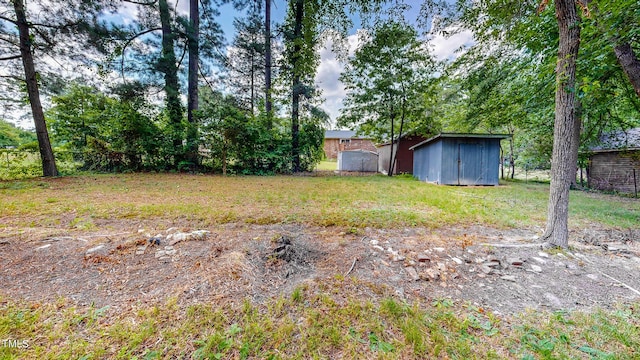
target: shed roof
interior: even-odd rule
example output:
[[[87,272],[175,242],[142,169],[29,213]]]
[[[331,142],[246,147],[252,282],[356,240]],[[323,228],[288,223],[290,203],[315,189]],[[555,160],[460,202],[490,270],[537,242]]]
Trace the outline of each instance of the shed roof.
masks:
[[[464,133],[441,133],[437,135],[415,145],[408,149],[412,150],[416,150],[415,149],[426,145],[436,141],[443,138],[470,138],[493,139],[504,139],[512,137],[510,134],[486,134]]]
[[[607,152],[625,150],[636,150],[640,149],[640,128],[634,128],[624,131],[619,131],[603,134],[600,138],[600,143],[590,149],[593,152]]]
[[[326,130],[325,133],[325,139],[365,139],[365,138],[358,136],[356,136],[356,131],[346,130]]]

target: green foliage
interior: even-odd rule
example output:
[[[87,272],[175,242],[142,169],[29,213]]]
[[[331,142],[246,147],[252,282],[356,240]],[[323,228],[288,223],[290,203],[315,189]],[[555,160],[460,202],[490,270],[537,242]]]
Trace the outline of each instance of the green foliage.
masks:
[[[11,147],[18,147],[24,144],[36,141],[36,137],[34,132],[30,131],[26,131],[21,129],[10,123],[4,120],[0,119],[0,149]]]
[[[404,124],[403,133],[417,132],[423,135],[428,135],[438,132],[439,126],[434,119],[425,115],[425,98],[433,68],[432,61],[423,43],[418,40],[417,32],[410,26],[399,22],[389,21],[375,27],[371,35],[363,39],[363,43],[350,60],[345,71],[340,78],[345,84],[347,96],[344,101],[345,107],[338,121],[339,125],[358,129],[358,131],[380,141],[388,141],[395,134],[399,134],[401,128]]]
[[[174,153],[173,147],[164,140],[160,127],[147,115],[142,112],[148,107],[140,97],[130,97],[120,100],[108,96],[93,88],[76,84],[72,84],[65,92],[51,99],[54,105],[48,113],[54,142],[74,154],[74,159],[82,162],[84,169],[99,171],[114,171],[156,169],[166,167]],[[128,96],[133,94],[127,90]]]
[[[266,120],[266,115],[262,112],[255,118],[248,110],[243,110],[234,97],[211,92],[208,88],[202,90],[202,103],[198,117],[202,125],[202,132],[205,148],[209,152],[202,164],[210,166],[215,171],[226,173],[265,175],[263,174],[286,173],[291,172],[291,136],[285,119],[272,119],[270,123]],[[300,129],[301,169],[311,171],[321,159],[323,155],[323,146],[324,131],[320,125],[324,117],[316,112],[310,113],[316,116],[309,119],[305,118]]]

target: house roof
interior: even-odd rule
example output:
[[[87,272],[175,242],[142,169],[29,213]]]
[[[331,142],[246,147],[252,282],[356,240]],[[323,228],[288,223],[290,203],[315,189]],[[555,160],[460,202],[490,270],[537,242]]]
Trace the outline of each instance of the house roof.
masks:
[[[415,150],[415,149],[436,141],[443,138],[470,138],[493,139],[504,139],[513,137],[509,134],[483,134],[461,133],[441,133],[437,135],[415,145],[408,149],[411,150]]]
[[[640,128],[634,128],[624,131],[619,131],[603,134],[600,138],[600,143],[590,149],[593,152],[607,152],[623,150],[636,150],[640,149]]]
[[[356,132],[355,131],[347,130],[326,130],[325,133],[325,139],[363,139],[362,137],[356,136]]]

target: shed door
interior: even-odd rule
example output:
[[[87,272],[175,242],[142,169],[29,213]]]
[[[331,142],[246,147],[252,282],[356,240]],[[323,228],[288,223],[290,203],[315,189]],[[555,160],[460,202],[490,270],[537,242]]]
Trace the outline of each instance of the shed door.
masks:
[[[468,143],[461,143],[459,146],[458,173],[458,185],[472,185],[484,183],[485,174],[484,164],[482,164],[484,147],[480,144]]]

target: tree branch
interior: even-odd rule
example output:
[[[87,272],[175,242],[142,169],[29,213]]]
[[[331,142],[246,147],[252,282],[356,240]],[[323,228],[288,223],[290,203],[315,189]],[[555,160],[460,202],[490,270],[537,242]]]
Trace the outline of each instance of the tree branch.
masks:
[[[139,37],[152,32],[157,31],[162,29],[160,28],[151,28],[134,35],[126,41],[122,48],[121,59],[121,73],[123,80],[124,78],[124,71],[125,53],[127,48],[133,41]]]
[[[16,55],[0,58],[0,61],[12,60],[16,59],[21,58],[21,55],[17,54],[19,55]]]
[[[6,17],[1,15],[0,16],[0,20],[3,20],[17,25],[17,21]]]
[[[126,0],[125,0],[122,1],[134,4],[148,6],[153,5],[157,3],[157,0],[153,0],[145,2],[145,1]]]

